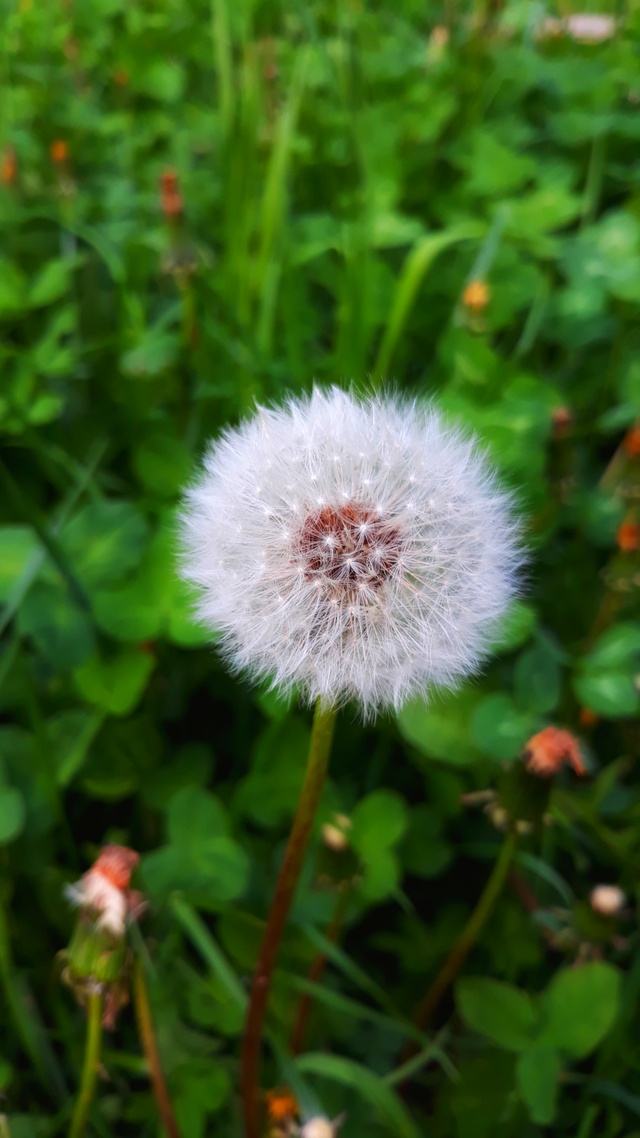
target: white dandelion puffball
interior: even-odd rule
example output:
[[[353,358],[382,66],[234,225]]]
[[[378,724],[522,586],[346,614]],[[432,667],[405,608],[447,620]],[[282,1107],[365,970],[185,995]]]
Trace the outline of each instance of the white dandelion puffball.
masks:
[[[289,399],[280,408],[264,408],[210,445],[201,475],[188,492],[182,514],[182,575],[199,589],[198,617],[221,635],[222,650],[233,667],[270,680],[282,692],[298,689],[306,699],[332,706],[355,698],[367,716],[389,704],[398,709],[409,696],[426,693],[431,684],[450,686],[477,668],[511,599],[521,556],[510,496],[498,487],[494,474],[473,439],[446,424],[434,409],[394,395],[359,398],[336,387]]]

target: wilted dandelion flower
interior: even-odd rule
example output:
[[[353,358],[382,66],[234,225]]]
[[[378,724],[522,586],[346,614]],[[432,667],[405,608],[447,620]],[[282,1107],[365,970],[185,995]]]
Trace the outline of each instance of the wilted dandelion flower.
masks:
[[[142,896],[138,891],[128,888],[132,873],[139,861],[138,853],[121,845],[108,845],[102,848],[99,856],[92,866],[77,882],[66,887],[65,892],[68,900],[84,912],[93,915],[97,929],[104,929],[117,939],[124,936],[127,924],[139,914],[145,906]]]
[[[200,477],[188,492],[182,516],[182,574],[199,589],[199,618],[222,635],[222,648],[233,667],[267,678],[284,693],[296,688],[310,701],[318,698],[329,707],[355,698],[367,715],[388,704],[398,708],[410,695],[425,694],[431,684],[449,686],[476,669],[512,596],[520,552],[510,497],[498,487],[494,474],[475,442],[445,423],[435,409],[392,395],[360,399],[335,387],[288,400],[281,408],[264,408],[210,445]]]

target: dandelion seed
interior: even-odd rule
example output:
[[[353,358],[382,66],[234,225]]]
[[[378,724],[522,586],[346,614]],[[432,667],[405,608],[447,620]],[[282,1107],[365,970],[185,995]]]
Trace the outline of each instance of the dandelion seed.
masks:
[[[407,399],[388,396],[359,399],[334,387],[271,409],[264,408],[210,446],[201,475],[188,492],[182,515],[182,575],[199,589],[198,617],[221,635],[222,649],[231,665],[257,678],[267,677],[284,693],[297,688],[305,699],[336,706],[355,698],[367,716],[428,690],[431,685],[452,686],[478,667],[516,589],[516,571],[522,559],[510,495],[500,489],[485,456],[462,431],[446,425],[437,411]],[[265,571],[258,577],[255,566],[264,561]]]

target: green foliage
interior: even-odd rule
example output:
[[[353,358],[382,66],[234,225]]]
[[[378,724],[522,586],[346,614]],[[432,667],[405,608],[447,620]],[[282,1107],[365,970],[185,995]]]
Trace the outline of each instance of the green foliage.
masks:
[[[305,1109],[346,1116],[344,1138],[534,1138],[538,1135],[632,1138],[639,1118],[637,881],[640,873],[638,549],[640,377],[637,318],[640,284],[638,12],[633,4],[583,5],[620,21],[599,43],[542,21],[578,14],[579,4],[401,2],[395,5],[160,0],[155,4],[56,3],[4,5],[0,98],[0,490],[0,1131],[14,1138],[51,1138],[68,1133],[70,1095],[78,1087],[84,1020],[71,991],[56,983],[74,920],[63,887],[82,876],[103,842],[127,843],[142,854],[136,880],[150,904],[130,942],[146,962],[161,1057],[184,1138],[238,1135],[238,1057],[248,984],[303,775],[310,725],[306,711],[227,672],[175,571],[176,511],[206,441],[262,403],[321,384],[394,385],[474,430],[516,499],[529,561],[523,592],[497,629],[483,669],[454,692],[433,691],[370,728],[350,708],[340,716],[325,797],[278,964],[263,1059],[263,1087],[290,1083]],[[521,833],[512,873],[461,969],[432,1020],[438,1043],[414,1025],[414,1011],[462,932],[490,873],[503,819],[491,794],[532,735],[551,725],[577,734],[590,777],[566,770],[544,785],[543,833]],[[152,1137],[159,1124],[130,1007],[109,1037],[91,1128],[105,1138]],[[341,874],[328,875],[320,828],[337,812],[351,821]],[[588,896],[598,882],[618,883],[628,897],[619,915],[594,914]],[[302,994],[313,996],[302,1054],[293,1061],[287,1046]],[[474,307],[465,289],[485,283],[487,303]],[[316,955],[327,959],[321,979],[308,979]]]
[[[594,962],[557,972],[546,990],[536,1000],[514,987],[488,979],[470,978],[461,980],[457,986],[456,998],[459,1011],[469,1026],[502,1048],[518,1053],[516,1072],[518,1089],[533,1121],[543,1125],[551,1123],[556,1117],[559,1082],[564,1060],[585,1058],[599,1045],[611,1029],[620,1011],[620,973],[608,963]]]

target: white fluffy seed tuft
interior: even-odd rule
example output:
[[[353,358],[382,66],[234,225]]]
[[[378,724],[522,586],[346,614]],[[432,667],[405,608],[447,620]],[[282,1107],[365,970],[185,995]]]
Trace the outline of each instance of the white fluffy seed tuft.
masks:
[[[516,572],[522,559],[511,499],[497,484],[495,476],[476,443],[458,429],[448,426],[434,409],[400,397],[384,396],[360,399],[335,387],[259,411],[210,445],[200,477],[188,491],[181,518],[182,576],[198,588],[198,618],[222,636],[222,649],[231,665],[258,678],[268,677],[284,694],[296,689],[308,700],[336,706],[354,698],[368,717],[387,705],[399,708],[411,695],[426,695],[430,685],[452,686],[478,667],[516,590]]]

